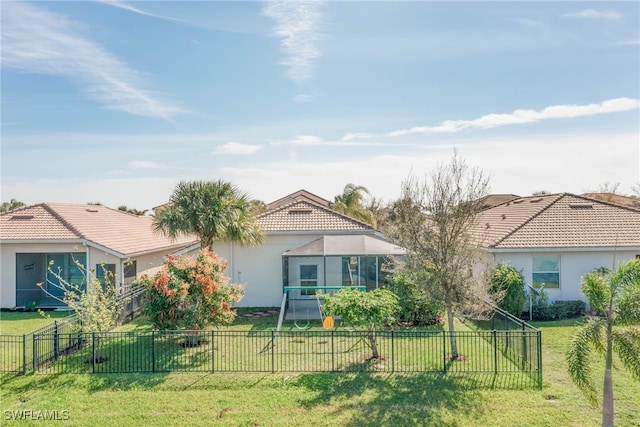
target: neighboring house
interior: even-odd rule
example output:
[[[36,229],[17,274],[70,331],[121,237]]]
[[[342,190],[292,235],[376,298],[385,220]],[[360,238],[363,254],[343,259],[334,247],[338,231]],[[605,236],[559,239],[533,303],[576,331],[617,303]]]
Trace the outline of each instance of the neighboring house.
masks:
[[[496,263],[505,262],[522,272],[526,283],[533,286],[544,285],[550,300],[587,300],[580,292],[581,277],[599,267],[612,268],[621,262],[640,257],[640,210],[578,195],[563,193],[518,198],[480,212],[474,234]]]
[[[374,289],[382,285],[390,269],[389,256],[403,256],[405,251],[387,240],[370,225],[334,211],[328,207],[328,201],[302,189],[267,205],[267,211],[257,217],[265,236],[265,242],[259,247],[243,247],[236,243],[218,242],[214,244],[214,252],[228,260],[227,274],[233,283],[245,284],[245,296],[238,306],[254,306],[271,307],[281,305],[284,286],[299,286],[312,287],[356,285]],[[315,292],[311,289],[292,291],[289,297],[297,300],[299,306],[315,304]]]
[[[614,203],[618,205],[626,206],[636,208],[640,208],[640,198],[635,196],[626,196],[613,193],[604,192],[595,192],[591,193],[584,193],[583,196],[607,202]]]
[[[482,209],[486,209],[511,201],[520,197],[520,196],[513,194],[491,194],[486,196],[479,200],[479,203]]]
[[[1,257],[0,284],[0,308],[22,307],[36,300],[43,308],[63,305],[57,300],[48,295],[36,284],[43,283],[48,292],[59,298],[63,296],[61,289],[55,285],[58,280],[51,271],[58,272],[65,280],[74,285],[86,283],[85,278],[103,278],[105,269],[111,272],[119,289],[128,286],[138,275],[155,273],[163,263],[166,255],[193,244],[198,240],[192,236],[183,237],[173,241],[153,231],[153,218],[148,216],[138,216],[99,205],[79,205],[52,203],[43,203],[0,214],[0,253]]]

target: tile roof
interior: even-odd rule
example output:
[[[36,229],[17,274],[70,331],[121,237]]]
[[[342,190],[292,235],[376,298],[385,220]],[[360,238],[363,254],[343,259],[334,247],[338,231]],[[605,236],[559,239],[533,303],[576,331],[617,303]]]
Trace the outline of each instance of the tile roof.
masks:
[[[105,247],[118,253],[126,255],[168,248],[182,247],[197,242],[198,239],[193,236],[183,236],[173,241],[162,235],[155,233],[153,229],[153,218],[149,216],[138,216],[99,205],[78,205],[54,203],[44,203],[1,214],[0,215],[0,240],[8,241],[23,240],[54,241],[58,240],[83,239]]]
[[[520,196],[512,194],[490,194],[477,201],[483,208],[490,208],[509,201],[520,198]]]
[[[640,247],[640,210],[613,204],[586,197],[566,193],[550,195],[525,197],[513,200],[483,211],[479,215],[472,235],[485,247],[500,249],[527,248],[605,247]]]
[[[302,201],[294,201],[283,206],[272,209],[258,216],[258,221],[261,226],[263,231],[267,232],[290,231],[319,231],[323,232],[338,231],[369,231],[373,232],[374,228],[370,225],[334,211],[327,207],[304,200]]]
[[[267,206],[267,211],[279,208],[290,204],[297,201],[305,201],[327,207],[329,206],[329,201],[325,199],[307,191],[307,190],[302,189],[295,192],[270,203]]]

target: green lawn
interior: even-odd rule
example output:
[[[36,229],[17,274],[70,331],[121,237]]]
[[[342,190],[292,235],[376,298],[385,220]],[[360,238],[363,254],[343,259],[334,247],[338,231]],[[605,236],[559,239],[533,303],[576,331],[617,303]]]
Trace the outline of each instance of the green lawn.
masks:
[[[46,311],[44,316],[37,312],[2,311],[0,313],[0,334],[7,335],[19,335],[26,334],[52,323],[56,320],[60,320],[73,314],[73,311]]]
[[[406,374],[355,373],[345,374],[208,374],[204,373],[80,375],[67,374],[2,377],[0,387],[2,425],[43,425],[41,421],[6,421],[6,410],[69,410],[70,420],[50,422],[59,425],[125,426],[136,425],[170,426],[179,425],[270,426],[410,426],[417,425],[440,426],[597,426],[600,421],[600,409],[591,407],[568,378],[564,362],[564,352],[576,327],[574,321],[537,323],[543,333],[544,384],[540,390],[517,374]],[[632,381],[624,371],[615,371],[614,380],[617,426],[640,426],[640,383]],[[263,318],[239,319],[233,329],[257,330],[275,328],[275,315]],[[140,320],[121,329],[146,329],[148,324]],[[602,374],[602,369],[596,369],[597,376]]]

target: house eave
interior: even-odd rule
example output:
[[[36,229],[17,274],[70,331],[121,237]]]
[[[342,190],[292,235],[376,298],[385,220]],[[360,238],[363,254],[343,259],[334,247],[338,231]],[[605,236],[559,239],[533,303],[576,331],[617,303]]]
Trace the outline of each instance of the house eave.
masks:
[[[640,251],[640,246],[589,246],[579,247],[575,246],[573,247],[529,247],[509,248],[505,248],[483,247],[482,249],[492,253],[520,253],[525,252],[529,253],[534,252],[600,252],[607,251],[605,252],[616,251]]]

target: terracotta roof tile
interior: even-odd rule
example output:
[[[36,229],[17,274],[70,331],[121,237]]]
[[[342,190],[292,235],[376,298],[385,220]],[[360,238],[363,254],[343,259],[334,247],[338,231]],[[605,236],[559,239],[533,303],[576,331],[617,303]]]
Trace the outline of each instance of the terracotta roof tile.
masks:
[[[473,235],[482,241],[483,246],[495,248],[537,248],[640,246],[640,210],[624,207],[590,198],[565,193],[552,195],[525,197],[508,202],[486,210],[480,213]]]
[[[51,203],[45,203],[0,215],[0,240],[40,240],[85,239],[124,255],[166,248],[182,247],[197,241],[193,236],[183,236],[173,241],[162,235],[155,233],[152,226],[153,218],[148,216],[138,216],[99,205],[78,205]]]
[[[259,216],[258,220],[264,232],[277,231],[344,231],[373,230],[372,226],[336,212],[327,207],[305,201],[299,201],[271,210]]]

